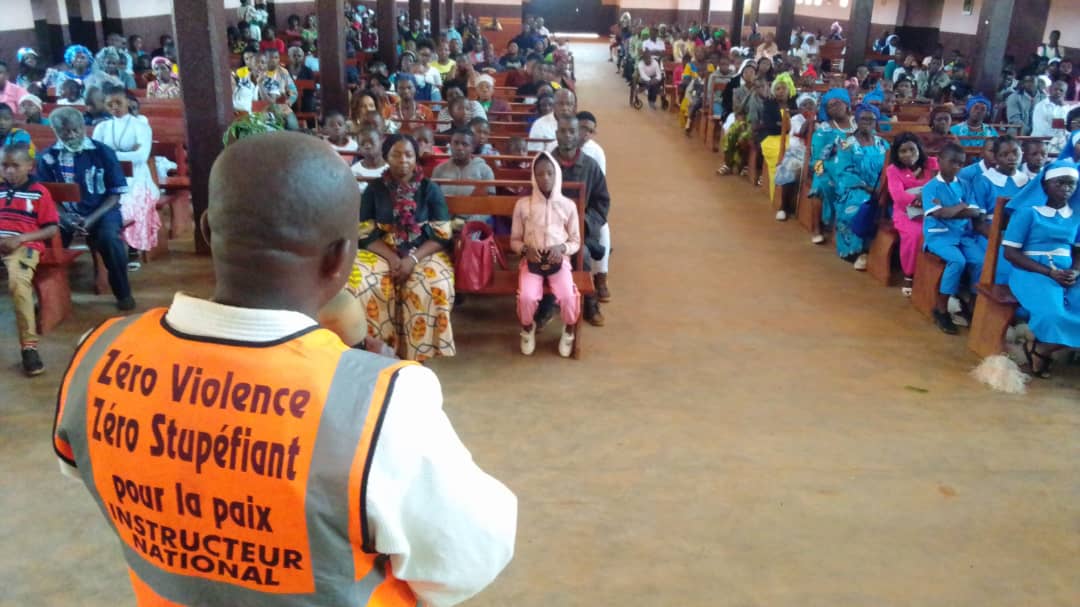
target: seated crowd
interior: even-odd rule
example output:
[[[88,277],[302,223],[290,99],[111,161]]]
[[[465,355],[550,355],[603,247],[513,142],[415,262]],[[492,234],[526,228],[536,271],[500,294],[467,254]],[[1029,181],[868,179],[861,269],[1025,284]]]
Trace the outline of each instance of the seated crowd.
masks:
[[[500,56],[486,40],[476,19],[465,15],[446,34],[433,38],[419,21],[401,20],[400,60],[393,72],[372,51],[377,45],[370,9],[349,9],[349,54],[365,59],[351,64],[348,107],[323,107],[314,83],[318,80],[317,21],[290,16],[283,36],[276,34],[259,7],[244,1],[228,37],[235,59],[233,102],[239,118],[228,133],[232,139],[263,130],[299,130],[324,139],[352,168],[362,194],[358,255],[347,287],[320,315],[320,321],[357,346],[417,361],[456,354],[450,315],[464,300],[455,293],[454,247],[467,221],[484,223],[517,257],[521,351],[532,355],[538,331],[560,310],[564,326],[557,350],[564,357],[572,355],[580,316],[597,327],[605,323],[599,303],[611,300],[606,281],[611,242],[605,156],[595,138],[597,118],[578,108],[569,46],[553,39],[540,20],[529,19]],[[120,310],[136,307],[127,275],[164,234],[158,211],[161,184],[174,177],[160,167],[178,159],[157,156],[158,130],[182,126],[182,113],[166,118],[164,106],[180,107],[181,85],[172,38],[163,35],[160,50],[145,54],[140,41],[110,34],[109,45],[96,54],[73,44],[58,68],[43,68],[34,49],[19,49],[19,76],[8,81],[6,67],[0,62],[0,134],[3,146],[4,190],[19,204],[0,209],[0,245],[14,298],[26,374],[42,373],[35,329],[34,267],[57,233],[65,247],[79,235],[102,262]],[[493,194],[520,197],[511,216],[452,216],[446,198]],[[580,294],[572,275],[571,257],[580,251],[595,286]],[[506,171],[521,183],[488,188],[438,183],[442,181],[494,181],[497,171]],[[80,200],[51,200],[48,183],[79,184]],[[46,142],[32,125],[48,125],[52,132]],[[583,190],[583,218],[574,201]],[[563,184],[572,184],[574,193],[563,194]]]
[[[870,64],[854,66],[851,77],[839,72],[844,44],[841,26],[835,23],[826,37],[796,28],[783,52],[771,33],[751,32],[748,47],[732,47],[723,29],[692,23],[687,27],[650,26],[625,14],[612,31],[612,58],[633,89],[647,88],[651,106],[666,80],[671,102],[688,137],[696,128],[704,132],[707,147],[720,150],[723,160],[716,174],[753,176],[757,187],[768,182],[768,195],[781,222],[797,209],[819,246],[830,232],[838,255],[862,272],[867,269],[874,239],[884,233],[895,233],[905,296],[912,295],[920,252],[932,253],[944,264],[932,315],[939,329],[951,335],[970,322],[985,259],[997,258],[994,285],[1007,285],[1018,304],[1015,320],[1026,321],[1034,337],[1027,349],[1030,369],[1038,377],[1048,376],[1051,352],[1064,348],[1080,348],[1080,285],[1080,223],[1077,166],[1080,157],[1080,86],[1055,32],[1022,69],[1006,66],[1000,86],[987,96],[971,88],[968,63],[958,50],[947,60],[942,49],[921,59],[903,48],[897,35],[887,33],[875,43]],[[1001,225],[1003,249],[987,253],[992,225]],[[1001,222],[993,223],[998,198],[1008,199]]]

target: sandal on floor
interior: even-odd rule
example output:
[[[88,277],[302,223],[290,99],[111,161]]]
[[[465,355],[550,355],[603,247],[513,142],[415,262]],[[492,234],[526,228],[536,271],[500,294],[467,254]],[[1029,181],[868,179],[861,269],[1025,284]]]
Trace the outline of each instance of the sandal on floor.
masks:
[[[716,172],[717,175],[726,176],[731,174],[731,169],[728,165],[724,165],[717,169]]]
[[[749,174],[748,168],[745,168],[745,167],[740,170],[739,175],[741,177],[747,177]]]
[[[1042,379],[1049,379],[1052,377],[1050,372],[1052,361],[1052,357],[1037,352],[1038,341],[1034,340],[1029,348],[1025,347],[1024,350],[1026,356],[1027,362],[1033,376]],[[1036,370],[1035,363],[1036,358],[1041,361],[1046,365],[1041,370]]]
[[[901,288],[901,292],[904,297],[911,297],[913,292],[913,279],[906,277],[903,280],[903,284]]]

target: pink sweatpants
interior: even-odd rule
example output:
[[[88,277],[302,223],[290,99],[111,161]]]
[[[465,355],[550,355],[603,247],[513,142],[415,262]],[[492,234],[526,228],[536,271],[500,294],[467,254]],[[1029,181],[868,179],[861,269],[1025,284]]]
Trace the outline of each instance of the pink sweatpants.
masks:
[[[893,223],[900,235],[899,254],[902,270],[905,276],[913,277],[915,273],[919,242],[923,229],[922,220],[911,220],[905,212],[897,215],[894,208]]]
[[[571,271],[571,264],[569,258],[564,258],[560,271],[545,278],[559,305],[563,322],[567,325],[576,325],[580,315],[580,302]],[[539,303],[542,297],[545,277],[530,272],[523,258],[519,267],[519,282],[517,296],[517,311],[520,323],[524,326],[532,324]]]

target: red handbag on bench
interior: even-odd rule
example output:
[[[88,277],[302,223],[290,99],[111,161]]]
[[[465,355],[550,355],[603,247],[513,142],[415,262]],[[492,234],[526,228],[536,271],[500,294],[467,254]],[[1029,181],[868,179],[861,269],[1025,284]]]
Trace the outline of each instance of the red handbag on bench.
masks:
[[[480,291],[492,284],[496,264],[505,269],[505,261],[496,241],[492,228],[487,223],[476,221],[469,221],[464,226],[457,241],[455,269],[455,288],[461,292],[475,292]]]

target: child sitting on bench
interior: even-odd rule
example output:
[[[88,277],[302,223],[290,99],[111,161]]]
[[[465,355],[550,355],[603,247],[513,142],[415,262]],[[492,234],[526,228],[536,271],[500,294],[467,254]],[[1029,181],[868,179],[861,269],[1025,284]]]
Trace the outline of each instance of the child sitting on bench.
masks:
[[[577,208],[574,202],[562,195],[562,170],[549,152],[541,152],[533,162],[532,195],[518,199],[513,214],[511,240],[511,249],[520,256],[517,314],[522,325],[520,346],[523,354],[530,355],[535,351],[536,326],[533,319],[543,294],[545,278],[560,306],[564,327],[557,351],[564,358],[572,354],[575,331],[580,315],[579,295],[574,284],[570,257],[580,249],[581,241]]]
[[[1047,151],[1045,142],[1040,140],[1030,139],[1032,140],[1024,140],[1022,147],[1022,163],[1021,170],[1029,180],[1035,178],[1042,169],[1047,157]]]
[[[983,209],[987,226],[992,221],[997,197],[1014,197],[1030,180],[1027,175],[1019,170],[1021,153],[1018,141],[1012,135],[1003,135],[994,139],[993,148],[995,166],[973,180],[970,193],[971,202],[978,205]]]
[[[924,245],[926,250],[942,258],[946,264],[941,280],[933,317],[936,324],[943,332],[954,335],[959,331],[948,310],[948,300],[959,293],[962,278],[966,273],[970,284],[974,284],[980,277],[987,244],[973,228],[973,221],[978,221],[982,213],[981,207],[967,199],[967,192],[957,176],[965,160],[965,153],[962,147],[955,143],[947,143],[938,155],[939,175],[923,186],[922,195],[924,211],[923,229]]]
[[[490,142],[491,132],[489,121],[485,118],[479,117],[475,117],[469,121],[468,126],[472,131],[474,136],[474,154],[482,156],[499,155],[499,153]],[[495,166],[499,166],[497,162]]]
[[[359,158],[350,168],[354,176],[369,178],[381,177],[387,169],[387,165],[381,151],[383,138],[380,132],[372,126],[368,125],[361,127],[357,135]],[[358,186],[361,194],[367,189],[368,181],[358,181]]]
[[[356,152],[358,149],[358,144],[356,140],[348,134],[348,123],[343,113],[337,110],[330,110],[325,114],[323,128],[323,134],[324,138],[336,152]]]
[[[12,295],[14,311],[19,334],[23,370],[29,377],[44,373],[44,366],[37,351],[38,338],[36,327],[33,280],[41,255],[45,251],[44,242],[58,234],[58,213],[48,190],[30,178],[34,163],[26,143],[15,143],[4,146],[1,161],[3,181],[0,191],[0,240],[0,251],[8,276],[8,286]]]

